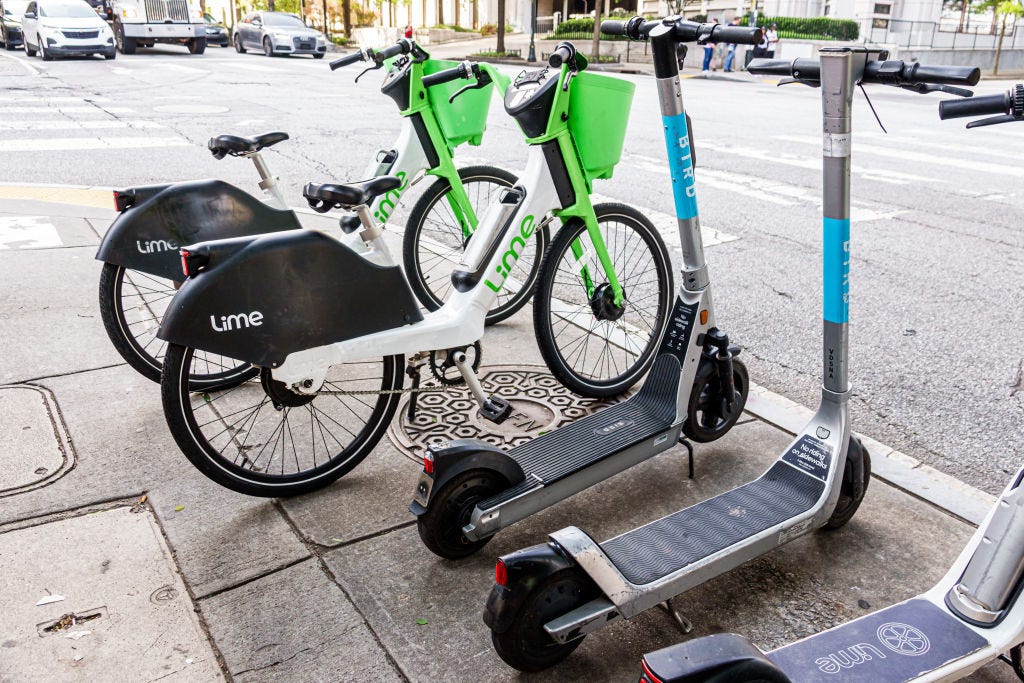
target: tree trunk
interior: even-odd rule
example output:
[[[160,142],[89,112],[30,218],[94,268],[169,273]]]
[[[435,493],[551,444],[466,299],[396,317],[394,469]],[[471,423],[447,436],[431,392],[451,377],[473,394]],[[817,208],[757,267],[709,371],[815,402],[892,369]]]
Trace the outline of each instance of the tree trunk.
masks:
[[[436,25],[444,25],[444,5],[443,7],[444,0],[437,0],[437,18]]]
[[[968,5],[969,0],[962,0],[962,6],[959,23],[957,30],[957,32],[964,32],[964,26]]]
[[[993,71],[993,76],[998,75],[998,71],[1004,35],[1005,35],[1007,14],[1004,14],[996,50]]]
[[[497,25],[496,29],[497,41],[497,52],[502,54],[505,50],[505,24],[506,0],[497,0]]]
[[[456,26],[460,26],[460,0],[454,0],[454,20],[453,24]]]
[[[268,11],[272,12],[275,11],[275,4],[274,0],[268,0],[267,4],[268,6]]]
[[[479,0],[472,0],[471,6],[472,20],[472,28],[475,30],[479,28],[479,17],[478,4]]]
[[[351,37],[352,24],[351,19],[351,0],[342,0],[342,13],[343,25],[346,37]],[[325,20],[326,23],[326,0],[324,0]]]
[[[601,0],[595,0],[594,17],[594,27],[592,49],[592,60],[595,65],[599,63],[601,10]]]

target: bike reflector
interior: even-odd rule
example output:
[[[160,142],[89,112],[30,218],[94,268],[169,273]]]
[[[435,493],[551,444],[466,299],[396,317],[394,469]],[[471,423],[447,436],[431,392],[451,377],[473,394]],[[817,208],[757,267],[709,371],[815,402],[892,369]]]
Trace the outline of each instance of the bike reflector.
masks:
[[[638,683],[663,683],[649,668],[645,659],[641,661],[643,672]]]
[[[504,563],[501,559],[498,559],[496,563],[495,574],[495,580],[497,584],[507,588],[508,579],[507,569]]]
[[[181,264],[183,273],[187,278],[190,274],[189,269],[189,257],[192,255],[186,250],[180,250]]]
[[[114,190],[113,195],[115,210],[120,213],[134,205],[135,199],[135,195],[133,191],[122,191]]]
[[[434,474],[434,456],[431,450],[427,450],[423,458],[423,469],[426,474]]]

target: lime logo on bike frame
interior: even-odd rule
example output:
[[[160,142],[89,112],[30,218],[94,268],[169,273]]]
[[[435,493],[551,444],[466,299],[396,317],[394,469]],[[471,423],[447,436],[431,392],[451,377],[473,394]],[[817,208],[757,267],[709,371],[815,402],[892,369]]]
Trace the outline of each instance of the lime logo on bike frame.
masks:
[[[672,116],[663,116],[664,131],[677,217],[682,220],[692,219],[698,215],[694,178],[693,155],[686,121],[685,112]]]
[[[391,190],[384,195],[377,209],[374,213],[375,218],[383,223],[387,221],[389,217],[396,207],[402,193],[409,186],[407,175],[404,171],[400,171],[395,175],[401,180],[401,185],[396,189]]]
[[[527,215],[520,224],[519,234],[512,238],[509,249],[503,254],[501,262],[495,269],[499,278],[496,284],[485,278],[485,283],[493,292],[499,292],[502,284],[510,273],[511,267],[515,264],[525,247],[527,242],[533,235],[536,229],[535,218],[531,215]],[[520,248],[516,251],[517,243]]]

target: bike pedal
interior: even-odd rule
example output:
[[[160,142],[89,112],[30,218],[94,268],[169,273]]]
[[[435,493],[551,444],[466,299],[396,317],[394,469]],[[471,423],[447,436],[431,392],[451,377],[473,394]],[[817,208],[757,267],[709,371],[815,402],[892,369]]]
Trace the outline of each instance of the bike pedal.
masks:
[[[492,396],[480,407],[478,414],[482,417],[496,424],[502,424],[511,414],[513,409],[511,404],[506,400],[496,396]]]

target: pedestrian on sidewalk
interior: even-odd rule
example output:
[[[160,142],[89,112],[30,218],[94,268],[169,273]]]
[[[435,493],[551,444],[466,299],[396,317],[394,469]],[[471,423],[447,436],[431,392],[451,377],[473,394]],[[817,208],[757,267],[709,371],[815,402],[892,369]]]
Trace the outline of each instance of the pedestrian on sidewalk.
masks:
[[[737,44],[733,43],[728,43],[726,46],[726,54],[724,64],[724,72],[729,73],[733,71],[732,65],[735,58],[737,48]],[[739,16],[734,16],[730,23],[730,26],[740,26],[740,20]]]
[[[413,27],[410,23],[405,29],[404,33],[404,37],[407,39],[412,39],[413,35]]]
[[[776,29],[776,24],[772,23],[769,29],[765,34],[765,38],[767,42],[767,47],[766,56],[769,58],[774,58],[777,46],[779,43],[778,33]]]
[[[716,44],[708,42],[704,46],[704,55],[702,69],[702,73],[707,76],[714,54]],[[719,23],[716,17],[712,22],[717,25]]]
[[[753,59],[766,57],[768,45],[767,31],[762,27],[757,27],[762,30],[762,37],[760,42],[753,48]]]

